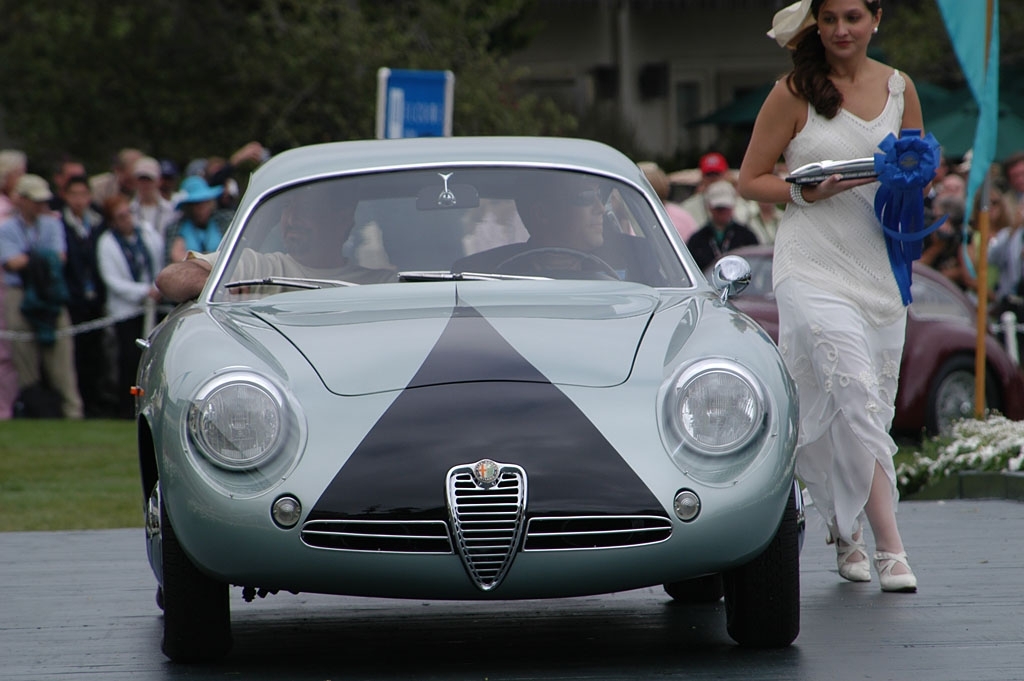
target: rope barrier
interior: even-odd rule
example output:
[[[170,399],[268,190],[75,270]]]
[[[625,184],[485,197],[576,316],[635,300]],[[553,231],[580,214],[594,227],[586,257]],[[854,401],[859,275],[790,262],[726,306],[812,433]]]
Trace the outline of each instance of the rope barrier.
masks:
[[[119,322],[145,315],[147,318],[143,335],[147,335],[152,328],[157,311],[164,314],[173,310],[173,306],[165,305],[158,306],[149,304],[144,310],[118,315],[111,315],[62,328],[56,330],[56,336],[61,337],[78,335],[98,330],[115,324]],[[17,342],[30,342],[36,340],[36,333],[29,331],[14,331],[0,330],[0,340],[7,340]]]

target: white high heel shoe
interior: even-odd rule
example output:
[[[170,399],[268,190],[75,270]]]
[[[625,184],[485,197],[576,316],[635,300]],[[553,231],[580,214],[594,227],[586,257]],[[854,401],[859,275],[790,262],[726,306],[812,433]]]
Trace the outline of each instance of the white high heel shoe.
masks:
[[[848,543],[839,538],[830,530],[827,539],[827,543],[835,542],[837,554],[837,565],[840,576],[849,581],[856,582],[871,582],[870,566],[866,546],[863,541],[863,529],[859,527],[853,536],[854,543]],[[850,560],[857,552],[863,556],[860,560]]]
[[[917,592],[917,580],[908,562],[906,553],[902,552],[897,554],[888,552],[876,551],[873,556],[878,574],[882,591],[890,592]],[[898,574],[893,574],[893,570],[898,564],[906,567],[906,572]]]

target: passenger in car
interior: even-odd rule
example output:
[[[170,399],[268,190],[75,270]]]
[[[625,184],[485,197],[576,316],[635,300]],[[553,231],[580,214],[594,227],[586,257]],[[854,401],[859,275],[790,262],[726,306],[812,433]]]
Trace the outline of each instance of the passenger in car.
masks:
[[[273,277],[288,277],[342,281],[359,284],[380,283],[395,280],[394,270],[363,268],[343,256],[342,247],[353,229],[356,201],[335,186],[311,185],[291,191],[285,198],[280,222],[284,251],[262,252],[246,247],[235,260],[226,276],[226,281],[243,281]],[[156,285],[164,296],[173,301],[180,302],[195,298],[200,294],[213,267],[220,257],[220,251],[204,254],[189,252],[184,261],[169,264],[157,276]]]

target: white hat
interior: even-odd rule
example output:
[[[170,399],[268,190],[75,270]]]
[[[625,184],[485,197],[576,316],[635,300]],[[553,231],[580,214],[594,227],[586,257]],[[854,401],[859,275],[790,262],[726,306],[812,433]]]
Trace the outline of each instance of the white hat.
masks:
[[[147,177],[154,180],[159,180],[161,177],[161,170],[159,162],[154,158],[148,156],[144,156],[136,160],[133,167],[133,173],[135,177]]]
[[[710,208],[735,207],[737,196],[736,190],[730,182],[726,180],[719,180],[708,185],[704,192],[706,202]]]
[[[0,182],[2,182],[10,172],[14,171],[25,172],[27,163],[27,156],[24,151],[10,149],[0,150]]]
[[[790,49],[795,49],[797,43],[805,30],[815,25],[815,20],[811,12],[812,0],[800,0],[778,11],[774,16],[771,30],[766,34],[775,40],[780,46]]]
[[[46,181],[40,176],[33,174],[25,174],[18,179],[15,188],[15,193],[28,199],[35,202],[41,202],[48,201],[54,197]]]

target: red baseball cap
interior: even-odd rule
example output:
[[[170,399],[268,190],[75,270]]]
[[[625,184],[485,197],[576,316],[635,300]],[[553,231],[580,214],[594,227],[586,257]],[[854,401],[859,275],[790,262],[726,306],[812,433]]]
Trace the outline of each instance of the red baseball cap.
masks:
[[[717,152],[710,152],[701,157],[699,164],[700,171],[703,175],[714,174],[724,175],[729,169],[728,163],[723,155]]]

